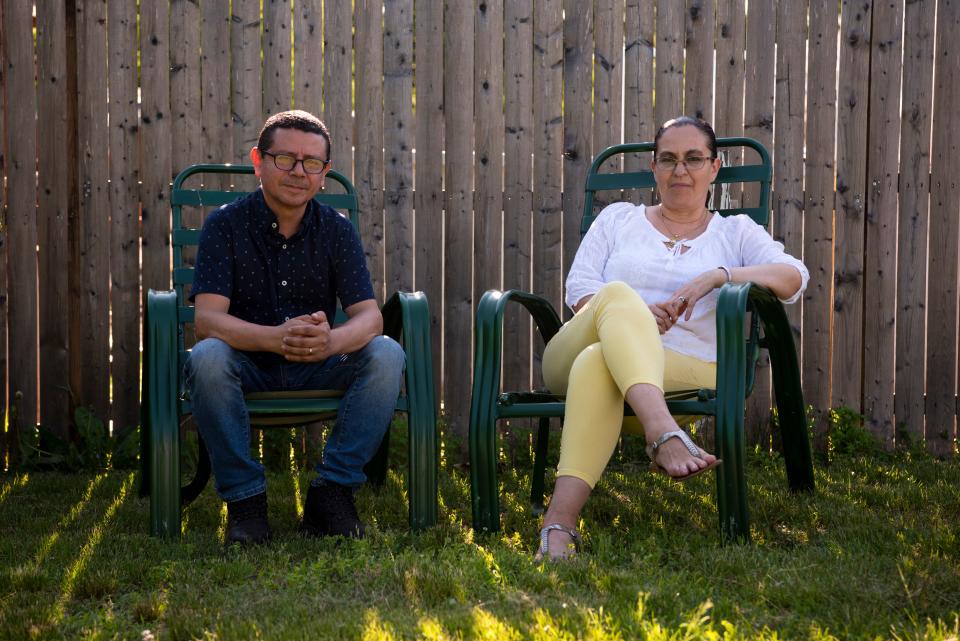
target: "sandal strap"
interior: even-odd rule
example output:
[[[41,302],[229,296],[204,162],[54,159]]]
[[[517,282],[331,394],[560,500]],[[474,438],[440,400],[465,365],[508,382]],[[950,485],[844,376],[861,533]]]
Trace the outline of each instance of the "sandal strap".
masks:
[[[539,553],[546,559],[549,555],[549,533],[555,530],[562,531],[570,536],[574,544],[574,552],[579,554],[581,545],[581,537],[579,533],[576,529],[570,528],[558,523],[552,523],[543,527],[540,532],[540,544]]]
[[[702,457],[702,452],[691,439],[683,430],[673,430],[665,433],[646,447],[646,452],[651,461],[655,461],[657,452],[663,444],[672,438],[679,438],[691,455],[695,457]]]

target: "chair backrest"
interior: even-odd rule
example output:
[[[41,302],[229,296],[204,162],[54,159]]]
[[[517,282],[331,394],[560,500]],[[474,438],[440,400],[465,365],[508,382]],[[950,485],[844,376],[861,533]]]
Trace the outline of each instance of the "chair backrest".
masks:
[[[739,206],[717,209],[721,215],[747,214],[758,223],[766,227],[769,221],[769,207],[772,173],[772,167],[768,153],[762,144],[750,137],[717,138],[718,150],[745,148],[755,151],[760,159],[759,163],[721,167],[714,184],[756,183],[760,186],[757,203],[750,206]],[[651,189],[656,186],[652,170],[629,172],[612,172],[602,171],[604,164],[618,155],[654,152],[654,142],[614,145],[604,150],[596,157],[587,176],[585,200],[580,232],[582,238],[598,215],[599,211],[594,211],[596,192],[644,189]]]
[[[172,215],[173,283],[177,296],[178,316],[178,343],[179,361],[181,369],[186,357],[186,327],[194,322],[194,309],[187,299],[194,275],[193,252],[199,241],[202,223],[201,216],[196,216],[196,223],[186,221],[184,208],[191,208],[202,211],[228,204],[251,192],[243,188],[221,188],[220,185],[234,177],[252,176],[255,168],[247,165],[213,164],[195,164],[181,171],[174,180],[171,196]],[[337,210],[350,219],[355,228],[359,230],[357,194],[349,179],[334,170],[325,175],[328,189],[331,181],[343,189],[343,193],[319,192],[314,199]],[[188,188],[183,185],[190,179],[201,180],[198,188]],[[342,321],[342,311],[338,307],[336,323]],[[204,185],[203,180],[208,181],[217,187]]]

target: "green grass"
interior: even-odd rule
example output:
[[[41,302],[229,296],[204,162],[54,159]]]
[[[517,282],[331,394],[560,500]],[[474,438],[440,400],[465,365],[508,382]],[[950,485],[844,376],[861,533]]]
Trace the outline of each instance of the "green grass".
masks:
[[[792,496],[787,490],[782,465],[776,458],[753,455],[748,466],[754,545],[719,546],[712,476],[679,486],[646,471],[640,457],[628,452],[616,460],[589,503],[582,522],[588,552],[571,564],[537,565],[531,559],[539,522],[526,511],[527,460],[504,466],[504,532],[480,537],[470,529],[468,474],[458,467],[443,470],[441,526],[419,535],[408,534],[403,480],[392,472],[384,488],[364,488],[359,495],[360,510],[371,524],[367,541],[303,540],[296,535],[297,497],[302,497],[312,473],[273,473],[269,479],[270,516],[276,540],[253,549],[221,548],[224,512],[211,487],[187,512],[182,542],[167,542],[147,536],[147,502],[137,498],[133,473],[77,474],[36,473],[0,475],[0,639],[62,638],[119,639],[719,639],[958,639],[960,606],[960,464],[904,455],[896,458],[844,458],[816,466],[817,494]]]

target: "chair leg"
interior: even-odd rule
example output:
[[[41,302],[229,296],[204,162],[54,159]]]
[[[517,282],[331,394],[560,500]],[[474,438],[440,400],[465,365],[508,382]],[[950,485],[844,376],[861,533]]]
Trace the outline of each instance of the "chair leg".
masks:
[[[198,449],[197,467],[193,478],[188,485],[181,488],[181,509],[185,508],[196,499],[206,486],[211,475],[211,464],[208,452],[202,439],[198,433],[197,437]]]
[[[744,406],[743,397],[729,394],[718,399],[716,427],[717,456],[724,461],[717,469],[717,501],[721,533],[723,540],[740,541],[750,541],[750,536],[744,461]]]
[[[474,529],[478,532],[494,532],[500,530],[499,504],[497,472],[496,424],[494,402],[476,402],[478,395],[474,394],[476,405],[471,413],[470,435],[471,493]]]
[[[177,539],[180,535],[181,499],[180,473],[180,449],[179,426],[175,409],[171,413],[169,408],[164,411],[154,405],[154,409],[160,409],[152,418],[150,434],[151,438],[149,467],[150,471],[150,535]],[[175,405],[175,401],[166,405]]]
[[[144,368],[143,383],[145,387],[146,423],[149,427],[147,454],[148,485],[150,498],[150,530],[152,535],[173,538],[180,537],[181,496],[180,477],[180,443],[178,405],[178,397],[176,297],[175,292],[155,292],[151,289],[147,294],[145,307]]]
[[[540,417],[538,421],[538,430],[535,451],[534,466],[532,474],[531,491],[531,508],[533,513],[538,516],[543,514],[545,509],[544,503],[546,459],[549,441],[549,417]]]
[[[409,469],[408,490],[410,506],[410,526],[413,531],[420,531],[436,525],[438,518],[438,477],[439,451],[435,416],[432,410],[432,400],[429,396],[412,403],[409,415]]]

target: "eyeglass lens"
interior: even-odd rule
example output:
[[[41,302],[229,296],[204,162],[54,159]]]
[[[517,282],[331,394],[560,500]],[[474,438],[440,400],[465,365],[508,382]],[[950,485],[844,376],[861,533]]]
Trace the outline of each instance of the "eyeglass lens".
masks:
[[[282,171],[292,171],[298,162],[302,163],[303,170],[307,173],[312,174],[318,174],[322,172],[327,162],[314,158],[307,158],[300,160],[292,156],[281,154],[268,154],[273,156],[275,166]]]

